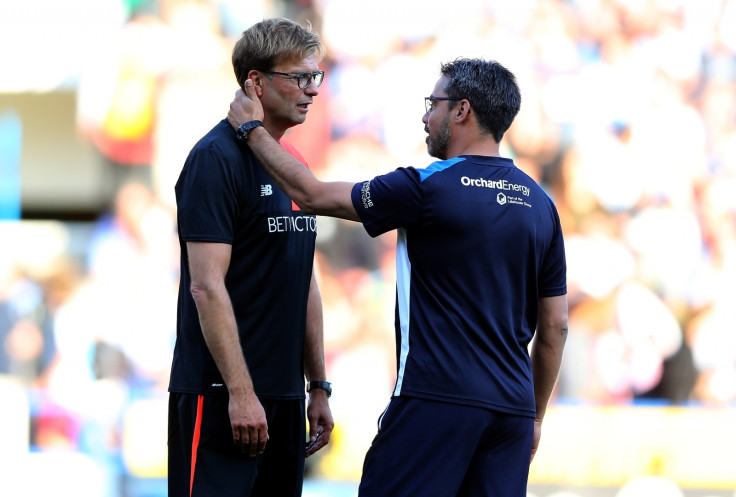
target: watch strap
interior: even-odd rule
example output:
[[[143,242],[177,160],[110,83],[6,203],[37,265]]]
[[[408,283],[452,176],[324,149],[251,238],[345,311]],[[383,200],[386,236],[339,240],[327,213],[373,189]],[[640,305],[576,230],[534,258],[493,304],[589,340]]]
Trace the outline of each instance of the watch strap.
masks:
[[[250,131],[255,128],[263,125],[262,121],[258,120],[254,120],[252,121],[248,121],[240,125],[236,130],[236,135],[238,139],[242,141],[246,140]]]
[[[307,385],[307,393],[314,389],[321,389],[327,392],[328,398],[331,396],[332,390],[331,383],[326,381],[310,381]]]

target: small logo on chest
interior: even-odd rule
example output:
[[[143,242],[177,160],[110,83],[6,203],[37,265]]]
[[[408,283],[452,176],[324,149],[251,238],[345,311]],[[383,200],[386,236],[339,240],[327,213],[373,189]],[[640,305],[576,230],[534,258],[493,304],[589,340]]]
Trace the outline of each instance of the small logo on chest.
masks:
[[[268,196],[272,195],[273,191],[272,185],[268,184],[266,185],[262,185],[260,186],[261,196]]]

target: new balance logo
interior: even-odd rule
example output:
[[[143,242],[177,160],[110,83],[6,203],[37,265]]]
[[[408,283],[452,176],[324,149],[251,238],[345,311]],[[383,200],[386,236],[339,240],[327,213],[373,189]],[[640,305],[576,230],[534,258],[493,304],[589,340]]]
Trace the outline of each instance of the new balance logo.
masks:
[[[261,185],[260,189],[261,191],[261,196],[268,196],[272,195],[273,192],[272,185],[268,184],[266,185]]]

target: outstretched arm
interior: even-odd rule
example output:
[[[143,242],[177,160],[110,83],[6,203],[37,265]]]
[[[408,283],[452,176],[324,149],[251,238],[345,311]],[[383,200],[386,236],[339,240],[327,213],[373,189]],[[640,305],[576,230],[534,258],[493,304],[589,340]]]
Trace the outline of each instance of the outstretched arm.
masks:
[[[541,426],[561,365],[563,350],[568,330],[568,310],[566,294],[561,296],[549,297],[540,299],[539,313],[536,334],[532,348],[531,354],[536,410],[534,425],[534,436],[531,456],[532,460],[538,448],[541,435]]]
[[[266,172],[283,191],[306,213],[323,215],[356,221],[360,221],[351,201],[352,182],[321,182],[306,168],[280,146],[262,126],[249,131],[247,142]],[[245,83],[245,93],[241,90],[237,91],[235,99],[231,102],[227,120],[235,130],[244,122],[263,119],[263,109],[254,89],[253,82],[248,79]]]

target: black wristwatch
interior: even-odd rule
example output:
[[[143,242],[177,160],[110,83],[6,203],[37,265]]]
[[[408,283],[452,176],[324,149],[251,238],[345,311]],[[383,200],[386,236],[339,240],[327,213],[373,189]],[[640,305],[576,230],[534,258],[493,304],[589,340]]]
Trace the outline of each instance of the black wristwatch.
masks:
[[[250,131],[255,128],[264,125],[260,120],[252,120],[254,121],[249,121],[242,124],[235,130],[238,140],[245,141],[247,138]]]
[[[332,391],[331,383],[326,381],[310,381],[307,385],[307,393],[314,389],[321,389],[327,392],[328,398],[331,397]]]

